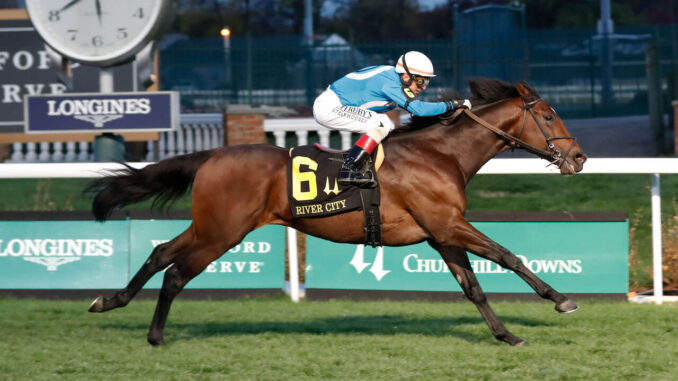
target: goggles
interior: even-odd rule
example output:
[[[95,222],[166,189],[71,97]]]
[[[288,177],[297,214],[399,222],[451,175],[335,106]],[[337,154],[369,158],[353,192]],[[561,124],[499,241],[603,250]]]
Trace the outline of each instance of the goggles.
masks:
[[[430,79],[431,78],[418,76],[413,76],[413,79],[415,83],[416,83],[418,87],[422,88],[429,85]]]

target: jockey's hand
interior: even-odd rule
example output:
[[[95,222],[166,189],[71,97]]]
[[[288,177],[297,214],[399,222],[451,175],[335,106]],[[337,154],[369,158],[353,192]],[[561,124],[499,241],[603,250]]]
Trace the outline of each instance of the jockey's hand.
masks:
[[[471,110],[472,106],[471,101],[467,99],[460,99],[458,100],[454,100],[450,102],[448,102],[448,111],[449,111],[453,109],[465,108],[469,110]]]

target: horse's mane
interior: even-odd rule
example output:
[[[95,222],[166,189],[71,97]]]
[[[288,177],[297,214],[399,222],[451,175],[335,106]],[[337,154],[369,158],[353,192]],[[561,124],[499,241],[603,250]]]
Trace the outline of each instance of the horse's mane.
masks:
[[[511,98],[519,97],[520,95],[516,86],[510,83],[501,80],[486,78],[470,78],[468,82],[471,93],[471,100],[473,108]],[[429,127],[441,121],[440,116],[435,116],[421,117],[413,115],[411,121],[397,129],[390,134],[392,136],[402,133]],[[535,97],[539,96],[535,90],[526,82],[522,80],[521,84],[527,88]],[[439,101],[449,101],[459,98],[458,94],[452,97],[448,95],[442,97]]]

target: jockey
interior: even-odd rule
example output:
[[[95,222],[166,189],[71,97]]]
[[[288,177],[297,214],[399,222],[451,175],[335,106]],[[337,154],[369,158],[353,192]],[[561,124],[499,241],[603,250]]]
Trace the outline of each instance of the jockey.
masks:
[[[361,186],[371,186],[374,182],[373,177],[361,171],[367,158],[394,127],[394,122],[384,113],[394,109],[398,106],[417,116],[432,116],[446,113],[458,108],[471,108],[471,102],[467,100],[458,100],[443,102],[426,102],[415,99],[419,93],[426,89],[431,78],[435,76],[432,62],[422,53],[415,51],[409,51],[399,57],[396,66],[370,66],[349,74],[332,83],[314,102],[313,110],[316,121],[327,128],[338,130],[346,130],[363,134],[353,147],[349,150],[341,169],[338,181],[343,184],[355,184]]]

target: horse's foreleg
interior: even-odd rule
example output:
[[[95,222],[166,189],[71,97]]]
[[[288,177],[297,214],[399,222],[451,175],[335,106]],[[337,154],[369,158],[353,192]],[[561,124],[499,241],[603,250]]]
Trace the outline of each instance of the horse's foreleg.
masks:
[[[111,298],[97,297],[92,303],[89,308],[89,312],[104,312],[116,308],[126,306],[151,277],[171,264],[176,256],[190,239],[191,233],[190,228],[171,241],[156,246],[146,262],[145,262],[126,287],[116,292]]]
[[[465,295],[477,308],[483,317],[495,338],[514,346],[519,346],[528,344],[524,340],[512,334],[507,329],[499,319],[487,302],[487,298],[480,285],[472,269],[467,255],[465,251],[458,247],[446,247],[433,242],[429,242],[433,248],[438,251],[462,288]]]
[[[464,220],[456,223],[454,229],[456,237],[455,242],[466,250],[486,259],[490,260],[514,272],[533,288],[536,293],[543,298],[551,300],[556,304],[555,308],[558,312],[565,313],[577,311],[578,306],[535,275],[532,271],[527,268],[517,256],[505,248],[490,239],[476,229],[470,224]]]

